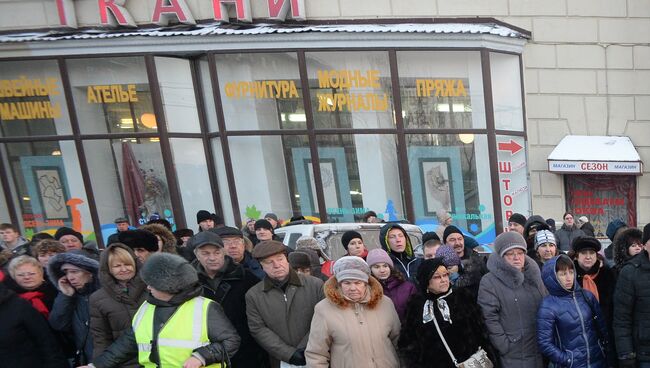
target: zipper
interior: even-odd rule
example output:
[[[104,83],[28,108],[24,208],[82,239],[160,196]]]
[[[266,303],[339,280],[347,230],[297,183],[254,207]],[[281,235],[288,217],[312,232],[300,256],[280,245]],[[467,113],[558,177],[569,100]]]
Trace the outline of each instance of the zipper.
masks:
[[[164,322],[160,329],[158,333],[158,338],[167,324],[175,315],[182,305],[181,303],[174,311],[167,321]],[[160,350],[158,344],[156,343],[157,350],[158,354],[159,365],[156,366],[159,368],[163,368],[160,356]],[[152,340],[155,337],[157,341],[157,336],[152,336]],[[155,313],[155,308],[154,310],[154,315]],[[153,330],[152,333],[153,335]]]
[[[583,316],[577,301],[575,294],[575,292],[572,292],[572,298],[576,307],[580,320],[582,331],[582,335],[584,339],[586,344],[587,362],[587,367],[591,367],[590,349],[589,342],[588,338],[586,334],[586,330]]]

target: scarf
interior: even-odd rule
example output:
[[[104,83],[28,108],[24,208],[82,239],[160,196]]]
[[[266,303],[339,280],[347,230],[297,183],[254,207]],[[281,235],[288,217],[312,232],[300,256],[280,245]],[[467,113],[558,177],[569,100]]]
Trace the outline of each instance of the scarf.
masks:
[[[47,319],[49,315],[49,310],[45,304],[42,299],[44,298],[45,294],[39,291],[32,291],[30,292],[26,292],[18,295],[22,298],[30,302],[35,309],[43,315]]]
[[[448,322],[452,325],[452,322],[450,314],[450,310],[448,304],[444,298],[448,296],[452,293],[452,289],[450,288],[447,293],[439,297],[435,301],[435,303],[442,316],[443,320]],[[435,318],[434,309],[434,300],[427,299],[424,306],[423,311],[423,324],[429,323]]]
[[[599,272],[599,269],[595,274],[591,275],[590,274],[586,274],[583,276],[583,280],[582,284],[583,289],[590,291],[596,298],[598,302],[599,300],[599,294],[595,280],[598,276]]]

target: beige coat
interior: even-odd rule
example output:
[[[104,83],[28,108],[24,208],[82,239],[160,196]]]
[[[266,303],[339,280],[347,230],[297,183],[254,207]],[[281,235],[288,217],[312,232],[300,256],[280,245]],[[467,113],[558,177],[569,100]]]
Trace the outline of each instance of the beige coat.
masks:
[[[400,321],[392,302],[388,297],[384,296],[381,285],[373,278],[369,278],[370,297],[368,303],[351,303],[342,296],[336,278],[332,277],[325,283],[325,291],[326,299],[319,302],[316,306],[311,326],[309,339],[305,355],[308,368],[394,368],[399,367],[396,347],[400,329]]]

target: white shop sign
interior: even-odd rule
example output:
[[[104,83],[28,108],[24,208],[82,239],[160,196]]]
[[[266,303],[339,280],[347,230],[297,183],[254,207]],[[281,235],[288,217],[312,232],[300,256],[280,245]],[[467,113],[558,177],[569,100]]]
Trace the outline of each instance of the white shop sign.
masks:
[[[586,173],[609,174],[633,174],[640,175],[642,172],[642,166],[640,162],[610,161],[575,161],[553,160],[548,160],[549,172],[570,173]]]

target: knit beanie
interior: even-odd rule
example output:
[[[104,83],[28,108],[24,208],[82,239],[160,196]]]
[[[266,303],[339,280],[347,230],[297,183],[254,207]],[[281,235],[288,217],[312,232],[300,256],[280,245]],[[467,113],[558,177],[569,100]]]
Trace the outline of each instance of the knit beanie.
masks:
[[[261,229],[267,229],[272,232],[273,232],[273,228],[271,224],[268,220],[264,219],[260,219],[255,221],[254,229],[256,230]]]
[[[495,253],[502,257],[510,250],[517,248],[521,249],[525,252],[527,249],[527,245],[525,240],[522,235],[517,232],[509,231],[510,232],[505,232],[497,236],[494,242],[494,247]]]
[[[535,238],[535,247],[536,251],[541,245],[548,243],[551,243],[555,245],[557,245],[557,243],[554,234],[549,230],[541,230],[536,233]]]
[[[367,283],[370,275],[370,269],[367,263],[362,258],[355,256],[345,256],[335,261],[333,268],[333,273],[339,283],[345,280],[356,280],[363,281]]]
[[[599,252],[602,246],[600,242],[596,238],[592,237],[585,236],[581,236],[577,238],[572,242],[572,248],[575,253],[579,253],[583,250],[589,249],[594,251]]]
[[[83,238],[82,234],[68,227],[60,227],[62,228],[58,228],[54,236],[55,240],[60,240],[63,236],[70,235],[72,235],[78,238],[81,243],[83,243]]]
[[[380,263],[384,263],[388,264],[392,268],[394,268],[394,264],[392,260],[386,251],[382,249],[373,249],[368,252],[368,254],[366,258],[366,262],[370,268],[371,267],[376,264]]]
[[[363,242],[363,239],[360,233],[356,232],[357,231],[349,230],[351,231],[346,231],[342,236],[341,241],[343,246],[346,251],[348,250],[348,246],[351,240],[357,238],[362,240]]]
[[[431,240],[436,240],[440,241],[440,239],[437,233],[435,232],[427,232],[422,235],[422,244],[424,244]]]
[[[451,246],[447,245],[443,245],[437,249],[435,256],[437,258],[442,258],[443,262],[446,267],[459,266],[461,262],[460,258]]]
[[[143,266],[140,275],[143,281],[148,285],[160,291],[172,294],[176,294],[189,288],[198,282],[198,278],[196,270],[191,266],[189,262],[180,256],[168,253],[156,253],[149,257]]]
[[[614,241],[614,238],[618,230],[622,227],[627,226],[621,219],[615,219],[608,224],[606,231],[606,236],[612,241]]]
[[[199,224],[203,221],[207,220],[211,220],[213,219],[212,216],[209,211],[205,210],[201,210],[196,213],[197,220],[197,224]]]
[[[277,222],[278,220],[278,218],[276,214],[274,213],[267,213],[266,215],[265,213],[264,219],[270,218]]]
[[[642,243],[645,245],[650,239],[650,223],[649,223],[644,226],[643,231]]]
[[[521,214],[517,213],[513,213],[508,220],[508,222],[514,222],[520,224],[521,226],[525,226],[526,222],[526,217]]]
[[[447,237],[452,234],[454,233],[458,233],[462,235],[463,235],[460,229],[457,227],[453,225],[450,225],[445,228],[443,235],[443,240],[442,238],[443,243],[447,244]]]
[[[446,268],[442,258],[436,257],[437,258],[428,259],[423,261],[418,268],[416,277],[418,286],[422,295],[426,295],[430,279],[437,269],[441,266]]]

